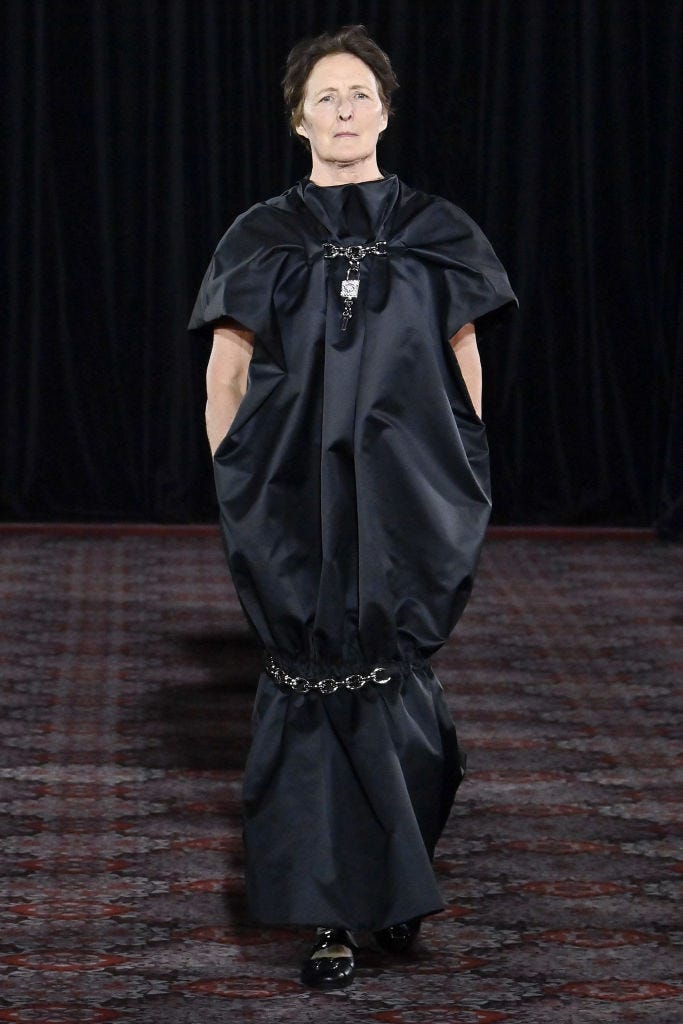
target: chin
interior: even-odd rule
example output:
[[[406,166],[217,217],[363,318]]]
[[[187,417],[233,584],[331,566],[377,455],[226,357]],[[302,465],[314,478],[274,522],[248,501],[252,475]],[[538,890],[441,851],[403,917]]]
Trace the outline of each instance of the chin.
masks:
[[[336,140],[335,144],[332,148],[335,153],[354,154],[360,154],[365,148],[358,145],[358,140],[354,139],[343,139],[341,140]]]
[[[363,145],[359,145],[356,140],[352,140],[357,144],[353,145],[340,145],[333,147],[332,155],[334,159],[338,159],[346,161],[357,161],[371,158],[375,150],[367,148],[367,144]]]

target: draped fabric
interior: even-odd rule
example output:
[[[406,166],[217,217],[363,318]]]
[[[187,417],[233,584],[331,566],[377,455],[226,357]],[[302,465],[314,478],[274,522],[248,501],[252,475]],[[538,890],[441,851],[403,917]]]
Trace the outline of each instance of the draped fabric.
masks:
[[[390,2],[291,4],[261,0],[87,0],[7,0],[2,6],[4,240],[2,254],[7,313],[2,342],[0,512],[6,518],[188,520],[215,516],[211,464],[203,431],[203,373],[209,348],[189,341],[184,330],[193,298],[216,241],[238,213],[289,186],[308,169],[304,150],[287,134],[278,87],[287,50],[302,35],[361,20],[392,56],[401,83],[396,111],[380,146],[380,165],[415,186],[454,201],[480,223],[508,271],[522,308],[516,323],[484,348],[485,412],[492,453],[494,516],[498,522],[659,524],[669,536],[680,530],[683,438],[681,407],[682,290],[681,79],[683,64],[683,6],[676,0],[659,3],[577,0],[559,3]]]
[[[263,647],[287,659],[288,671],[313,678],[368,670],[375,665],[423,663],[447,640],[467,600],[490,511],[488,452],[484,429],[471,403],[448,340],[464,324],[499,317],[515,302],[506,274],[478,226],[450,203],[413,190],[391,175],[383,180],[322,188],[307,180],[242,215],[222,239],[205,275],[189,326],[200,330],[229,317],[256,333],[247,392],[214,460],[222,528],[236,590]],[[348,269],[343,256],[325,259],[325,245],[354,246],[372,241],[383,246],[383,254],[368,255],[359,267],[359,291],[350,320],[341,320],[340,288]]]
[[[255,332],[248,387],[233,422],[215,451],[214,468],[224,542],[237,593],[260,645],[279,666],[259,678],[253,721],[254,733],[244,779],[246,874],[250,912],[260,922],[310,924],[374,930],[443,908],[430,860],[464,770],[464,756],[429,659],[447,640],[466,604],[491,508],[486,433],[470,398],[448,339],[469,321],[482,332],[516,304],[504,270],[479,227],[455,205],[405,186],[394,174],[368,182],[321,187],[307,179],[239,216],[217,247],[200,288],[189,326],[204,331],[230,317]],[[291,692],[278,674],[282,671],[336,687],[332,692]],[[358,259],[353,300],[343,300],[354,252]]]

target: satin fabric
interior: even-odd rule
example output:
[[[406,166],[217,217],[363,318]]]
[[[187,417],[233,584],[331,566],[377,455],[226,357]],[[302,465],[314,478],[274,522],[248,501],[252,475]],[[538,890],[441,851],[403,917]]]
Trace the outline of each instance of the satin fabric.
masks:
[[[240,216],[221,241],[204,278],[190,322],[193,330],[233,319],[255,333],[247,393],[213,460],[223,536],[235,587],[259,642],[293,674],[310,678],[341,677],[380,665],[391,675],[391,684],[327,696],[284,693],[265,674],[260,679],[254,714],[254,740],[245,771],[245,832],[249,902],[254,916],[261,921],[379,928],[441,907],[430,860],[462,773],[464,758],[429,658],[445,642],[466,604],[491,506],[485,427],[474,411],[448,340],[463,324],[496,315],[515,301],[504,271],[480,229],[456,206],[408,188],[393,175],[379,181],[321,188],[307,180]],[[387,255],[369,255],[361,262],[359,292],[346,330],[342,330],[340,289],[348,261],[323,257],[326,240],[343,246],[384,240]]]
[[[372,931],[444,908],[431,864],[434,849],[446,821],[466,765],[440,685],[428,666],[380,688],[371,686],[353,694],[339,691],[323,698],[284,694],[264,676],[260,680],[254,711],[254,737],[245,772],[244,799],[247,897],[252,918],[263,922],[320,925]]]
[[[230,566],[243,606],[263,646],[305,677],[384,663],[422,663],[448,638],[467,600],[491,504],[485,428],[473,410],[448,340],[459,328],[514,301],[507,278],[485,237],[466,215],[447,202],[410,190],[392,175],[380,182],[322,188],[306,182],[240,216],[219,245],[201,288],[190,323],[191,329],[231,317],[256,333],[247,394],[215,457],[215,478]],[[368,256],[361,264],[360,293],[348,329],[341,332],[340,285],[346,271],[344,259],[324,260],[322,242],[330,239],[346,245],[355,241],[386,240],[388,256]]]

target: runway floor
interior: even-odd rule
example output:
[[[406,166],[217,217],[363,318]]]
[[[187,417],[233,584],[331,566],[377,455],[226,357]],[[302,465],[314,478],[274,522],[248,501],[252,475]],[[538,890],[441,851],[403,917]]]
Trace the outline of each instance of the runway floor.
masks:
[[[488,541],[473,598],[454,640],[435,663],[469,756],[469,771],[434,864],[448,908],[425,923],[420,944],[412,957],[394,961],[371,951],[361,955],[355,985],[335,994],[303,990],[296,975],[310,936],[296,930],[268,931],[249,926],[243,898],[239,775],[248,746],[251,703],[259,664],[229,584],[215,530],[0,532],[0,750],[0,1022],[76,1022],[364,1024],[679,1024],[683,1019],[682,808],[683,548],[646,539],[497,537]]]

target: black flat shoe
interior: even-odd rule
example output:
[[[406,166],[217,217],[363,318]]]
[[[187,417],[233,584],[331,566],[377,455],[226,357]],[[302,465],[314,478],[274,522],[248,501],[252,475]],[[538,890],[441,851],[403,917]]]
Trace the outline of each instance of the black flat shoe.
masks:
[[[419,931],[422,920],[420,916],[407,921],[390,926],[374,933],[374,937],[382,949],[393,954],[399,954],[407,952],[411,947]]]
[[[343,929],[318,929],[313,947],[302,965],[300,978],[303,984],[315,988],[331,989],[346,986],[353,980],[355,969],[353,950],[354,945],[347,931]]]

